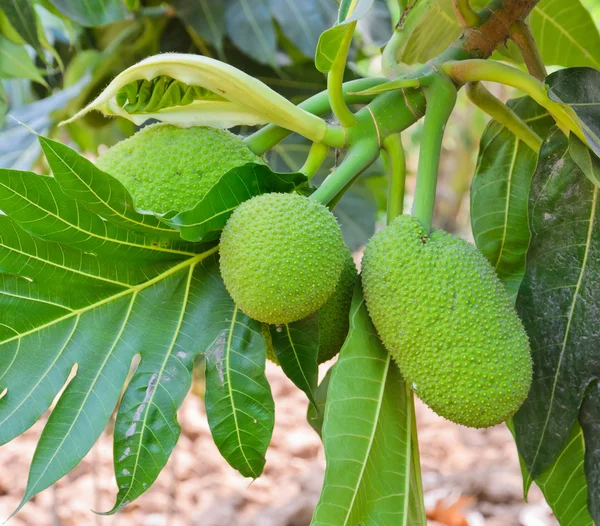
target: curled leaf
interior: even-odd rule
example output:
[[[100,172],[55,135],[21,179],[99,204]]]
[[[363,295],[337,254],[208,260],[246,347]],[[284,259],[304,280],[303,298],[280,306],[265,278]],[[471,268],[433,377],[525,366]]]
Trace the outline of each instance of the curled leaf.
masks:
[[[98,97],[65,123],[71,122],[95,109],[105,114],[124,117],[139,125],[151,118],[183,127],[202,125],[220,128],[228,128],[239,125],[255,125],[272,123],[301,134],[314,141],[320,141],[326,136],[327,126],[325,121],[299,108],[260,81],[230,65],[208,57],[176,53],[166,53],[147,58],[119,74]]]

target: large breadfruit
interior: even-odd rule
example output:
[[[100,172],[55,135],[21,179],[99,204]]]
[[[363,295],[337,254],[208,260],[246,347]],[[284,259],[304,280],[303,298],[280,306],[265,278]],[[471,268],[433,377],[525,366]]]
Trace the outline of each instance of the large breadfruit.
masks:
[[[166,124],[155,124],[146,127],[131,137],[120,142],[109,149],[98,158],[96,163],[99,168],[121,181],[131,194],[137,207],[159,213],[164,213],[171,210],[183,211],[195,206],[222,175],[235,167],[251,162],[264,163],[261,159],[248,149],[240,138],[229,131],[205,127],[182,128]]]
[[[321,307],[333,293],[342,271],[346,250],[340,228],[335,218],[325,206],[297,194],[284,194],[272,193],[258,196],[244,202],[234,211],[223,231],[220,243],[220,269],[226,287],[236,304],[249,316],[259,321],[272,324],[285,324],[304,318]]]
[[[398,364],[403,375],[418,396],[438,414],[454,422],[472,427],[487,427],[503,422],[516,412],[527,396],[531,381],[532,367],[527,336],[502,284],[485,258],[474,246],[441,230],[433,230],[428,237],[419,221],[409,216],[400,216],[385,229],[374,235],[366,247],[362,263],[364,292],[368,311],[383,342]]]

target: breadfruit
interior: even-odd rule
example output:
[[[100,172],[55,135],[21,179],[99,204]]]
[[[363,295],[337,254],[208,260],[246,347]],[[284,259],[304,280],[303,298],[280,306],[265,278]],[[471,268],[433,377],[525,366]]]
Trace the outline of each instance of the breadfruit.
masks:
[[[347,336],[349,328],[349,314],[354,287],[358,276],[356,267],[351,252],[347,249],[343,270],[334,292],[324,305],[319,309],[319,344],[318,363],[320,364],[333,358],[340,350]]]
[[[428,236],[418,220],[409,216],[400,216],[370,240],[365,250],[362,263],[364,295],[369,313],[382,341],[397,363],[405,379],[420,398],[438,414],[456,423],[472,427],[487,427],[503,422],[516,412],[527,396],[532,376],[532,364],[527,336],[502,284],[486,259],[474,246],[441,230],[433,230]]]
[[[226,288],[237,305],[249,316],[261,322],[272,324],[285,324],[304,318],[321,307],[333,293],[342,271],[346,250],[339,225],[329,210],[321,204],[297,194],[270,193],[254,197],[243,203],[234,211],[223,229],[220,244],[220,269]]]
[[[97,158],[96,166],[119,180],[132,195],[137,208],[163,213],[173,210],[181,211],[193,208],[223,174],[236,167],[251,162],[265,164],[263,160],[247,148],[239,137],[225,130],[203,127],[182,128],[166,124],[155,124],[146,127],[131,137],[120,142]]]

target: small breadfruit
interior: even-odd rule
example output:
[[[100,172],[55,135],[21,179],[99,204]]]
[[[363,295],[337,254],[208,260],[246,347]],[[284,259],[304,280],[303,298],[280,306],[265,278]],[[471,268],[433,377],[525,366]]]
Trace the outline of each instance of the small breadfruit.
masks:
[[[220,269],[226,287],[236,304],[249,316],[261,322],[272,324],[285,324],[304,318],[321,307],[333,293],[342,271],[346,250],[339,225],[331,212],[321,204],[297,194],[270,193],[254,197],[243,203],[233,212],[222,232],[220,244]]]
[[[528,395],[532,374],[532,364],[527,336],[502,284],[486,259],[474,246],[441,230],[433,230],[428,236],[418,220],[409,216],[400,216],[385,229],[377,233],[367,244],[362,261],[364,295],[370,316],[385,346],[397,362],[404,377],[418,396],[438,414],[456,423],[472,427],[488,427],[504,421],[516,412]]]
[[[264,164],[261,158],[257,156],[246,147],[241,138],[225,130],[203,127],[182,128],[166,124],[153,124],[144,128],[129,138],[118,143],[99,156],[96,162],[98,168],[118,179],[132,195],[135,204],[138,208],[164,214],[171,210],[184,211],[194,207],[223,174],[236,167],[251,162]]]
[[[340,350],[347,336],[349,328],[349,314],[354,287],[358,276],[357,270],[351,252],[347,249],[344,265],[341,276],[332,295],[320,309],[318,314],[319,318],[319,346],[318,363],[320,364],[333,358]]]

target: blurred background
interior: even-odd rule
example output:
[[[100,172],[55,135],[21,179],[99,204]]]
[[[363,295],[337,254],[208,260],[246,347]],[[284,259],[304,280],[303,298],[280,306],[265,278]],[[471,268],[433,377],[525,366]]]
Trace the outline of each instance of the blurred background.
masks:
[[[135,132],[134,125],[122,119],[107,119],[95,112],[61,129],[55,126],[94,98],[119,72],[147,56],[170,51],[202,54],[223,60],[255,76],[296,103],[325,89],[325,77],[315,69],[312,59],[319,34],[333,24],[338,9],[335,0],[172,0],[166,3],[152,0],[91,0],[84,2],[49,0],[0,0],[0,167],[47,172],[34,132],[57,138],[93,158],[108,147]],[[204,411],[202,366],[200,362],[192,390],[178,414],[183,434],[167,466],[151,489],[115,516],[105,517],[91,512],[111,509],[116,492],[112,464],[112,436],[109,428],[83,462],[55,486],[39,494],[6,524],[13,526],[145,525],[155,526],[308,526],[324,474],[324,457],[320,439],[306,421],[307,400],[273,363],[267,369],[276,403],[276,425],[264,475],[255,481],[243,478],[221,458],[211,438]],[[431,525],[464,526],[547,526],[556,524],[538,489],[533,487],[525,504],[516,448],[505,425],[481,431],[463,428],[437,417],[420,403],[417,410],[426,509]],[[488,120],[461,95],[445,135],[435,225],[470,239],[468,192],[477,161],[479,139]],[[365,242],[384,220],[386,187],[384,158],[369,169],[334,209],[358,263]],[[359,24],[346,79],[381,75],[381,47],[389,38],[405,4],[404,0],[375,0],[373,10]],[[25,488],[29,464],[44,423],[44,418],[20,438],[0,448],[0,519],[5,520],[18,504]],[[460,33],[449,0],[436,0],[432,17],[418,26],[403,52],[406,72],[445,48]],[[268,153],[267,158],[276,171],[294,171],[302,166],[310,144],[294,135]],[[406,206],[410,206],[422,126],[418,123],[403,134],[409,172]],[[599,26],[600,6],[596,0],[581,0]],[[337,153],[333,151],[318,175],[321,179],[335,166]],[[500,59],[515,60],[515,50],[508,46],[496,54]],[[16,19],[10,5],[21,4],[28,17]],[[495,94],[504,100],[514,96],[510,89],[495,87]],[[577,27],[581,20],[563,22]],[[559,37],[549,44],[560,47]],[[331,364],[320,366],[323,375]],[[245,135],[252,130],[234,130]]]

